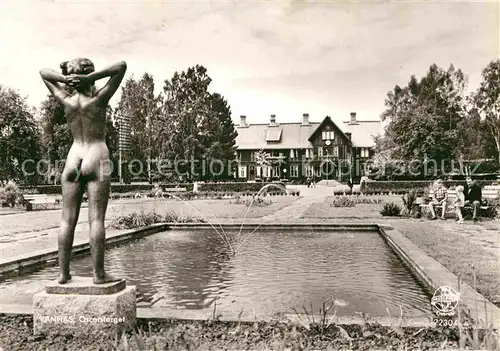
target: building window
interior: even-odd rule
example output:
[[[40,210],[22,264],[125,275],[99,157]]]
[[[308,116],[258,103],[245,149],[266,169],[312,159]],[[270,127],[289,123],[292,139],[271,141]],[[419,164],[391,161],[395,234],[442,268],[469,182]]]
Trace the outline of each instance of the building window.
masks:
[[[367,148],[362,148],[361,151],[361,157],[364,158],[368,158],[369,156],[369,149]]]
[[[272,177],[277,178],[281,177],[280,176],[280,171],[279,166],[273,166],[272,169]]]
[[[298,172],[299,168],[298,165],[291,165],[290,168],[290,177],[298,177]]]
[[[306,158],[313,158],[314,156],[314,154],[313,149],[307,149],[306,148],[305,153]]]
[[[305,168],[305,175],[306,177],[310,177],[313,176],[314,168],[312,165],[306,165]]]
[[[322,139],[325,140],[333,140],[334,138],[334,134],[336,134],[332,131],[323,131],[322,134]]]
[[[239,166],[239,170],[238,175],[239,173],[239,178],[246,178],[247,176],[247,167],[245,166]]]
[[[319,157],[323,157],[323,148],[322,147],[318,147],[318,155]]]
[[[265,166],[266,167],[262,167],[262,177],[267,178],[269,177],[269,167]]]
[[[339,155],[339,150],[338,146],[335,146],[333,149],[333,155],[334,157],[338,157]]]
[[[262,167],[260,166],[256,166],[256,177],[259,178],[262,176]]]
[[[296,156],[296,150],[292,149],[290,150],[290,154],[289,154],[291,159],[294,159]]]

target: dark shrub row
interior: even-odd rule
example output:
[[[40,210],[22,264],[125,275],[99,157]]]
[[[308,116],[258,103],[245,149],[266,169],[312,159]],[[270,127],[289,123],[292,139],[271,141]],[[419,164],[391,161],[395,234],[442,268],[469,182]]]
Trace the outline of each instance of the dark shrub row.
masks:
[[[145,184],[111,184],[111,193],[119,193],[140,192],[151,191],[153,185]],[[35,191],[40,194],[61,194],[61,185],[38,185],[40,186],[22,187],[23,191],[31,192]],[[161,186],[164,188],[173,188],[180,187],[185,188],[189,191],[192,191],[193,187],[193,184],[162,184]]]
[[[404,194],[412,190],[416,190],[421,196],[427,188],[433,185],[433,181],[377,181],[373,182],[364,182],[361,187],[361,193],[366,194]],[[466,185],[466,181],[455,180],[450,181],[444,181],[445,187],[452,188],[459,185]],[[495,180],[475,180],[481,187],[495,183]]]
[[[226,183],[210,183],[200,184],[199,190],[204,191],[227,192],[243,192],[248,191],[257,192],[264,186],[268,184],[275,184],[279,186],[285,187],[285,183],[257,183],[235,182],[228,182]],[[120,193],[141,192],[150,191],[153,186],[149,184],[112,184],[111,189],[111,193]],[[61,194],[61,185],[40,185],[38,186],[28,186],[20,188],[24,191],[33,193],[34,192],[41,194]],[[162,183],[159,185],[163,188],[175,188],[179,187],[184,188],[188,191],[193,191],[193,183]],[[275,187],[270,187],[268,192],[276,192],[283,191]]]
[[[258,183],[236,182],[231,183],[208,183],[200,184],[200,190],[207,191],[215,191],[219,192],[223,191],[230,192],[237,192],[252,191],[257,192],[263,187],[269,184],[273,184],[279,187],[286,187],[284,183]],[[281,191],[277,187],[270,187],[267,192],[274,192]]]

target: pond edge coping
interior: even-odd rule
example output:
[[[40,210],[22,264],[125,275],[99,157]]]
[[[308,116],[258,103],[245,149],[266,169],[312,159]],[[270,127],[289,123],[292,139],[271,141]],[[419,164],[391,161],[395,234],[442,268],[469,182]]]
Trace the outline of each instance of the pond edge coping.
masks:
[[[221,225],[226,229],[240,229],[242,225],[246,229],[317,229],[324,230],[377,231],[392,250],[424,286],[431,295],[438,287],[449,286],[458,291],[458,277],[408,239],[402,233],[390,226],[377,224],[355,223],[351,224],[347,223],[338,224],[332,223],[272,223],[254,224],[231,223]],[[220,224],[211,225],[207,223],[158,223],[149,226],[130,230],[120,230],[106,237],[106,248],[115,246],[161,232],[173,229],[207,229],[220,228]],[[37,269],[47,265],[52,265],[57,262],[58,250],[43,250],[39,252],[23,255],[13,259],[0,261],[0,274],[3,278],[10,275],[21,275],[31,269]],[[500,309],[466,283],[461,281],[461,305],[473,312],[478,306],[477,314],[481,323],[496,321],[495,329],[500,329]],[[193,320],[207,319],[207,312],[197,311],[193,313],[168,309],[156,310],[152,308],[137,308],[138,318],[162,319],[169,318]],[[415,326],[420,327],[432,325],[431,317],[424,320],[407,318],[403,317],[403,321],[399,321],[399,318],[373,317],[379,323],[383,322],[390,326],[398,325],[395,321],[402,322],[407,326]],[[31,314],[31,306],[0,304],[0,313],[9,314]],[[87,240],[82,240],[73,247],[73,255],[78,256],[86,254],[91,250]],[[350,321],[350,324],[362,324],[367,322],[360,317],[337,317],[339,321]],[[299,317],[287,313],[285,317],[293,320]],[[237,321],[233,318],[220,318],[220,320]],[[476,313],[472,312],[471,317],[476,319]],[[256,320],[245,318],[247,322]],[[13,312],[19,309],[19,313]]]

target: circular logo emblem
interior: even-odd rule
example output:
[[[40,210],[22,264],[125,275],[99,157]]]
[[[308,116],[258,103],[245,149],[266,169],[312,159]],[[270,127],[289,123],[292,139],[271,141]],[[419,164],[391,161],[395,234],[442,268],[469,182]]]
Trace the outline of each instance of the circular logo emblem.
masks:
[[[443,286],[438,288],[435,292],[431,300],[431,305],[438,316],[450,316],[454,315],[457,306],[460,299],[460,294],[455,291],[452,287],[447,286]]]
[[[330,145],[331,143],[331,141],[330,140],[326,140],[325,143],[326,145]]]

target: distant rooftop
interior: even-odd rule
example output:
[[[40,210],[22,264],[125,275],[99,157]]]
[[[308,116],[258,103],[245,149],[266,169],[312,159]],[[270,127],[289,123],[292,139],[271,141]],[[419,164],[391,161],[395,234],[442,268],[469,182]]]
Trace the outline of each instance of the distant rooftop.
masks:
[[[312,146],[308,139],[322,122],[309,122],[309,114],[304,114],[301,122],[285,122],[281,123],[277,121],[275,115],[271,115],[270,123],[262,123],[254,124],[248,123],[245,116],[241,116],[240,122],[237,126],[237,131],[238,135],[236,141],[238,149],[277,149],[310,148]],[[333,121],[342,132],[347,133],[351,133],[351,140],[354,147],[374,147],[374,137],[380,134],[381,130],[381,124],[380,120],[356,120],[356,113],[351,113],[350,120],[337,123]]]

